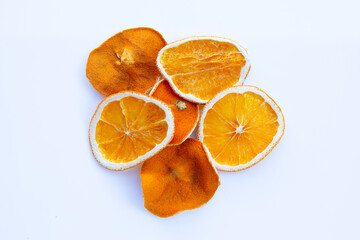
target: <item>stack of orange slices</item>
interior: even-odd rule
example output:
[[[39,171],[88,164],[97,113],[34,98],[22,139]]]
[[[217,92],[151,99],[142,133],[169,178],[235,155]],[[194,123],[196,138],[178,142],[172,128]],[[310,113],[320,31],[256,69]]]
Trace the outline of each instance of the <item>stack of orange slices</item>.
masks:
[[[251,167],[266,157],[277,144],[283,135],[285,127],[284,118],[280,108],[271,97],[257,87],[243,85],[251,67],[247,52],[242,46],[229,39],[217,37],[193,37],[167,44],[161,34],[150,28],[136,28],[123,31],[110,38],[99,47],[90,53],[86,70],[87,76],[94,88],[107,97],[100,103],[90,123],[89,136],[91,148],[95,159],[104,167],[111,170],[124,170],[143,163],[140,174],[141,178],[145,208],[157,216],[168,217],[182,211],[197,208],[208,202],[215,193],[220,183],[217,171],[239,171]],[[189,137],[198,125],[197,140]]]

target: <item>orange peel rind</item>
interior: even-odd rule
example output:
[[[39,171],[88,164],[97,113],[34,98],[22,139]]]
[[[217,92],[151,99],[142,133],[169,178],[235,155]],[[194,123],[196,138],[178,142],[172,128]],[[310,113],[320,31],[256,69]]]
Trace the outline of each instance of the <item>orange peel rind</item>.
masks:
[[[144,93],[155,84],[156,80],[160,75],[160,73],[156,66],[156,57],[161,48],[165,46],[166,42],[160,33],[153,29],[141,27],[129,29],[122,31],[111,37],[90,53],[86,68],[86,75],[93,87],[102,94],[106,96],[122,91],[135,91],[140,93]]]
[[[144,199],[144,205],[147,210],[160,217],[169,217],[183,211],[198,208],[210,200],[215,193],[220,183],[218,174],[209,160],[208,156],[205,151],[202,143],[195,139],[188,139],[180,145],[167,147],[154,156],[149,159],[142,165],[141,172],[141,181]]]
[[[188,138],[196,127],[199,117],[199,105],[195,103],[186,100],[176,94],[166,80],[161,80],[157,82],[150,93],[150,96],[154,97],[166,103],[172,110],[174,115],[175,123],[175,131],[173,140],[170,143],[170,145],[175,145],[180,144]]]

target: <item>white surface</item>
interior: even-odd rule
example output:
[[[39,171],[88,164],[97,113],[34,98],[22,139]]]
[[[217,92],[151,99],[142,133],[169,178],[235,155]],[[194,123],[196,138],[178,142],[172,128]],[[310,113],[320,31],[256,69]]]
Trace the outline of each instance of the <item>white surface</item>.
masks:
[[[0,83],[1,131],[0,144],[2,165],[0,169],[0,239],[38,239],[185,239],[258,239],[359,239],[360,193],[359,123],[360,57],[359,1],[349,1],[221,1],[101,1],[10,1],[0,0]],[[250,169],[236,173],[220,173],[221,185],[212,200],[202,208],[166,219],[156,217],[144,210],[138,168],[122,172],[112,172],[101,167],[92,156],[88,140],[88,128],[91,117],[103,97],[92,88],[85,76],[85,66],[89,52],[114,34],[124,29],[137,26],[150,26],[160,31],[168,42],[194,35],[214,35],[234,39],[246,48],[252,61],[252,69],[245,83],[257,86],[266,91],[282,108],[286,123],[285,135],[275,149],[260,163]]]

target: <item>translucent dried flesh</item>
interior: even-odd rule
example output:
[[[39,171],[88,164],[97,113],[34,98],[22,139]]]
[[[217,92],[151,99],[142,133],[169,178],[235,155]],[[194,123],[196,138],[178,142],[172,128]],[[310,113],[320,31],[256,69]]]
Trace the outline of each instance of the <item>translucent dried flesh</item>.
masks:
[[[210,200],[216,191],[219,184],[219,178],[215,170],[212,166],[204,150],[202,143],[194,139],[188,139],[180,145],[167,147],[144,163],[141,170],[141,178],[145,208],[154,214],[161,217],[169,217],[181,211],[192,209],[199,207]]]
[[[214,160],[221,165],[234,166],[241,164],[245,164],[249,162],[260,153],[264,151],[271,142],[276,134],[279,126],[277,114],[270,105],[266,102],[262,96],[252,92],[246,92],[242,94],[236,93],[228,94],[214,104],[212,108],[208,111],[203,124],[203,128],[204,137],[203,141],[209,150]]]
[[[118,101],[114,101],[105,106],[96,127],[96,135],[95,139],[98,144],[99,149],[104,158],[115,163],[126,163],[132,161],[148,152],[164,140],[167,134],[168,126],[167,122],[165,120],[165,111],[153,103],[144,101],[134,97],[125,97]]]
[[[231,43],[218,41],[209,39],[203,39],[201,40],[193,40],[185,42],[175,47],[166,49],[161,56],[160,62],[168,75],[170,76],[175,86],[183,93],[192,95],[203,100],[209,100],[219,92],[236,84],[239,80],[241,68],[246,64],[244,56],[240,53],[238,48]]]
[[[89,56],[86,70],[86,74],[89,80],[96,90],[106,96],[116,93],[120,91],[131,90],[144,93],[155,84],[156,80],[160,75],[156,65],[156,60],[158,53],[167,43],[160,34],[154,30],[149,28],[136,28],[126,30],[117,34],[105,41],[102,45],[91,52]]]
[[[185,139],[191,132],[194,128],[198,120],[199,110],[197,104],[188,101],[178,96],[172,89],[170,85],[167,81],[163,80],[157,86],[155,91],[150,95],[166,103],[171,109],[174,115],[175,123],[175,129],[174,136],[170,144],[179,144],[185,140]],[[181,105],[186,107],[184,109],[176,106],[177,101],[181,101],[183,104]]]

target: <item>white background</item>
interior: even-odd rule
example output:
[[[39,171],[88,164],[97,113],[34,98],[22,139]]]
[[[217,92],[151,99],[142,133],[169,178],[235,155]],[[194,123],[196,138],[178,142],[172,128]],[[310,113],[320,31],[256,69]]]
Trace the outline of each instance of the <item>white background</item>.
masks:
[[[0,239],[32,239],[37,240],[62,239],[236,239],[360,239],[360,172],[359,142],[360,130],[359,98],[360,82],[360,1],[318,1],[310,0],[296,1],[194,1],[134,1],[104,0],[100,1],[84,0],[80,1],[0,0],[0,147],[1,151],[0,184]],[[144,209],[138,167],[124,172],[111,172],[101,167],[93,158],[88,141],[88,125],[98,103],[104,98],[91,87],[84,73],[88,54],[109,37],[122,30],[139,26],[152,27],[161,32],[168,42],[195,35],[211,35],[232,38],[246,48],[252,61],[252,70],[245,83],[260,87],[276,100],[285,115],[286,129],[284,137],[268,157],[251,169],[235,173],[220,173],[221,185],[212,200],[202,208],[166,219],[156,217]]]

